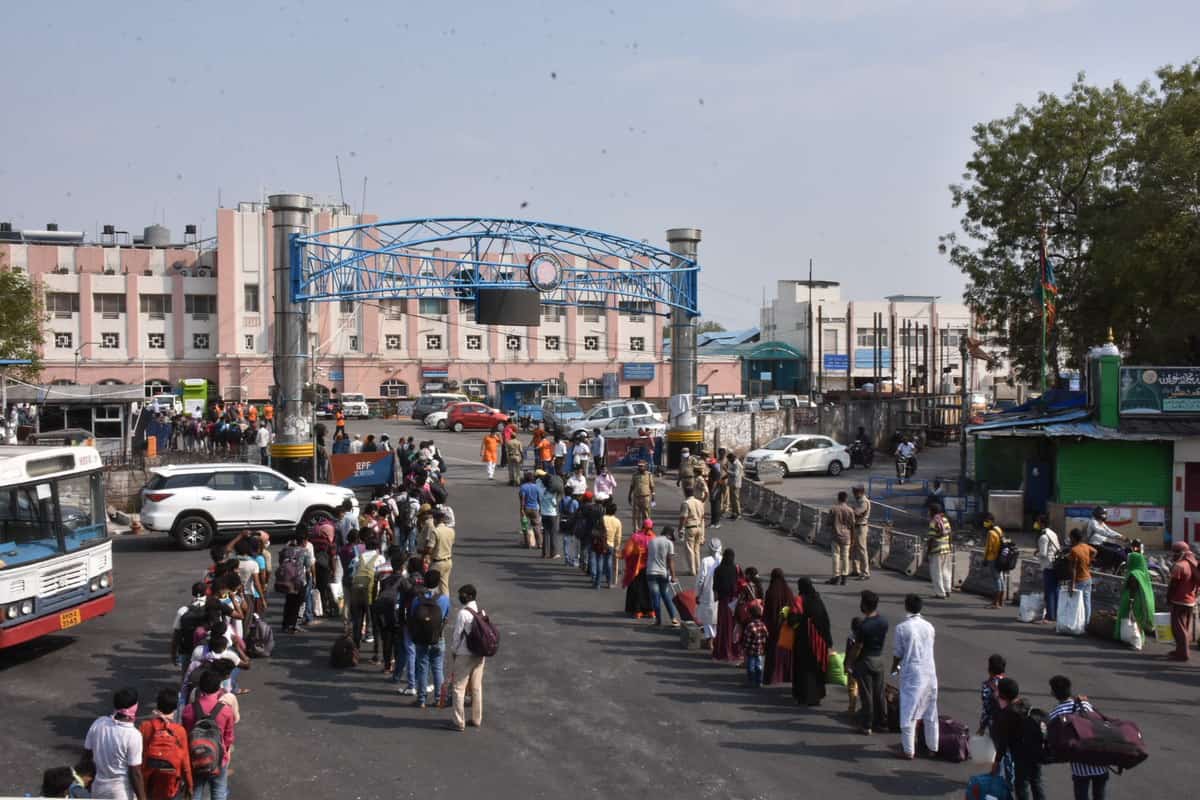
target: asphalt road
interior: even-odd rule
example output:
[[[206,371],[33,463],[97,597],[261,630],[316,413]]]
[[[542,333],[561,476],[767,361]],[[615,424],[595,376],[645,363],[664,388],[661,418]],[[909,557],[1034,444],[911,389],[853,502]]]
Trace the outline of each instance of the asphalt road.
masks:
[[[845,692],[833,686],[819,709],[797,708],[787,687],[747,689],[741,671],[679,647],[676,633],[624,618],[622,590],[592,590],[578,573],[518,548],[513,492],[501,480],[489,485],[477,460],[479,435],[438,433],[450,463],[451,501],[459,520],[453,582],[477,585],[481,602],[501,628],[501,653],[486,666],[484,728],[460,734],[443,729],[449,711],[418,710],[368,664],[342,673],[327,667],[335,625],[327,623],[294,637],[280,637],[274,658],[256,661],[242,682],[253,691],[243,699],[231,784],[234,798],[280,798],[292,793],[343,798],[416,797],[559,798],[563,796],[773,798],[804,796],[812,789],[836,798],[958,797],[976,765],[896,759],[893,734],[857,735],[845,716]],[[91,719],[107,710],[113,688],[136,685],[147,709],[158,686],[176,683],[166,652],[171,618],[206,565],[206,554],[169,551],[160,537],[144,536],[116,540],[117,611],[68,635],[49,637],[0,656],[0,696],[6,724],[0,729],[0,794],[21,794],[37,787],[43,767],[73,762]],[[1157,644],[1138,654],[1110,642],[1061,638],[1045,627],[1019,624],[1013,610],[987,612],[980,598],[958,596],[927,611],[937,629],[941,711],[974,726],[978,718],[978,690],[990,652],[1006,653],[1012,674],[1040,708],[1051,705],[1045,680],[1061,670],[1107,714],[1140,722],[1152,752],[1149,762],[1113,782],[1111,797],[1156,797],[1197,785],[1200,770],[1191,756],[1198,668],[1166,663]],[[828,574],[828,554],[743,521],[724,524],[717,533],[746,566],[783,567],[789,576]],[[897,575],[878,574],[868,584],[883,596],[883,613],[895,623],[903,618],[902,595],[927,588]],[[845,640],[861,583],[824,588],[838,645]],[[1049,797],[1070,797],[1066,766],[1048,768]],[[358,423],[357,429],[400,434],[412,423]],[[680,499],[673,486],[660,491],[658,507],[667,518]]]

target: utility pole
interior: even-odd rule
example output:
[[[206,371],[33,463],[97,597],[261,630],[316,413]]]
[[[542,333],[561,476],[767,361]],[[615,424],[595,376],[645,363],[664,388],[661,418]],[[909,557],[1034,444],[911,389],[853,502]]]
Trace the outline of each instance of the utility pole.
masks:
[[[671,316],[671,384],[672,406],[676,397],[684,397],[694,401],[697,373],[696,336],[696,321],[694,316],[679,308],[673,308]],[[697,428],[694,410],[676,418],[673,408],[667,438],[666,466],[678,467],[680,450],[686,447],[692,449],[703,440],[703,432]],[[672,253],[681,258],[695,261],[702,230],[695,228],[677,228],[666,230],[666,237]],[[679,274],[675,279],[680,294],[697,298],[698,282],[694,273],[686,275]],[[678,268],[680,262],[673,262],[673,266]]]
[[[312,202],[311,196],[296,194],[277,194],[269,197],[269,207],[272,212],[275,303],[275,344],[276,406],[279,422],[275,443],[271,447],[271,460],[276,469],[294,479],[306,479],[313,474],[315,447],[312,435],[312,408],[305,400],[304,384],[308,371],[308,334],[305,308],[292,301],[291,283],[292,249],[291,235],[307,231]]]
[[[808,383],[810,408],[814,400],[814,388],[813,381],[814,371],[813,367],[814,349],[813,322],[814,318],[813,309],[813,259],[809,258],[808,285],[807,322],[807,336],[808,340],[806,348],[808,355]]]
[[[964,336],[960,341],[959,349],[961,361],[960,414],[960,462],[959,466],[960,480],[960,489],[965,503],[967,479],[967,464],[968,458],[966,429],[969,416],[969,394],[967,382],[967,363],[969,355],[966,339]]]

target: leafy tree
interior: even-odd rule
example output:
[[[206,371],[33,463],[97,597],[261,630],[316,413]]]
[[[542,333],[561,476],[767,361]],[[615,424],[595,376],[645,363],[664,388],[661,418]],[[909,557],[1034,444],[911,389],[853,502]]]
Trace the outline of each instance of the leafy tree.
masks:
[[[12,367],[10,373],[27,380],[35,379],[41,369],[40,348],[43,342],[42,327],[46,320],[43,298],[26,274],[12,270],[0,264],[0,359],[27,359],[32,362],[28,367]]]
[[[696,330],[697,334],[716,332],[723,332],[727,330],[722,324],[714,320],[704,320],[702,319],[697,322]],[[664,326],[663,336],[665,341],[671,339],[671,327],[669,323]]]

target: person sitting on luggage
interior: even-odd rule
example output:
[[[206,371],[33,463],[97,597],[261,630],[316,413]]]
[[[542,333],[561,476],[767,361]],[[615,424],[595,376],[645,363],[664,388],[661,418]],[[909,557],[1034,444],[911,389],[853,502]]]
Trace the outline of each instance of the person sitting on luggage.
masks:
[[[1000,710],[996,714],[991,733],[996,752],[991,772],[992,776],[1001,774],[1001,767],[1013,774],[1005,779],[1017,800],[1029,800],[1031,792],[1033,800],[1045,800],[1041,771],[1041,742],[1026,741],[1034,736],[1029,726],[1040,724],[1030,716],[1041,712],[1032,712],[1027,702],[1019,696],[1019,685],[1013,678],[1004,677],[997,682],[997,704]]]

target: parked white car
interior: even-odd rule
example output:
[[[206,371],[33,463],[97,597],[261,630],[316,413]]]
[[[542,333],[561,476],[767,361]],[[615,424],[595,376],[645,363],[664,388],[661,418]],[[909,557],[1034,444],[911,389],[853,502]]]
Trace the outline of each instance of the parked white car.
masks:
[[[447,427],[447,421],[450,408],[456,404],[452,403],[441,410],[428,413],[424,418],[423,423],[426,427],[435,428],[444,431]]]
[[[645,430],[651,438],[657,435],[666,435],[666,424],[651,416],[625,416],[611,419],[600,425],[595,425],[585,431],[590,435],[596,427],[600,427],[603,436],[609,439],[625,439],[638,438],[640,431]]]
[[[658,421],[662,421],[661,415],[651,403],[640,400],[625,400],[623,401],[605,401],[591,408],[584,418],[575,420],[565,425],[565,434],[569,437],[582,430],[590,434],[597,427],[602,429],[614,419],[627,416],[640,417],[651,417]]]
[[[182,548],[191,550],[209,547],[216,539],[229,538],[246,528],[266,530],[270,533],[290,534],[298,530],[307,531],[323,517],[332,519],[336,509],[349,499],[357,514],[357,501],[352,490],[338,486],[294,481],[268,467],[232,463],[163,466],[152,470],[151,477],[141,492],[142,506],[140,521],[147,530],[168,533],[173,542]]]
[[[850,456],[846,447],[825,436],[806,434],[780,436],[763,447],[750,452],[744,459],[746,473],[755,478],[764,464],[777,464],[782,468],[784,476],[802,473],[827,473],[834,477],[850,466]]]
[[[369,407],[364,394],[358,393],[343,393],[340,399],[340,403],[344,416],[349,419],[368,419],[370,415]]]

